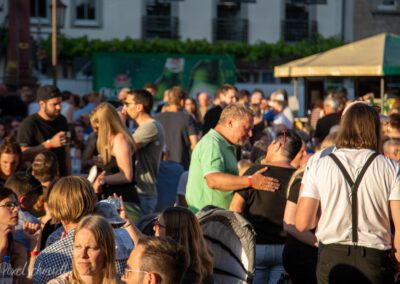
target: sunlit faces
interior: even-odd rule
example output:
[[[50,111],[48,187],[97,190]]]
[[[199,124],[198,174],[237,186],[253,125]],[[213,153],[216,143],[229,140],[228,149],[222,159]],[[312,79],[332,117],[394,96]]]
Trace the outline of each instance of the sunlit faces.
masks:
[[[398,162],[400,162],[400,146],[396,145],[390,145],[387,152],[385,152],[385,156]]]
[[[18,155],[14,154],[4,153],[2,153],[0,157],[0,169],[2,174],[6,177],[8,177],[14,173],[15,173],[20,161]]]
[[[194,113],[196,108],[196,106],[190,98],[189,98],[185,100],[185,110],[189,113]]]
[[[244,118],[246,119],[236,120],[238,119],[233,119],[228,123],[230,128],[231,128],[230,135],[229,139],[232,144],[239,145],[244,145],[247,139],[252,136],[252,132],[253,126],[254,123],[253,118]]]
[[[22,203],[21,195],[19,198],[19,202],[21,203],[21,209],[27,211],[31,211],[34,209],[34,205],[35,205],[39,198],[39,194],[37,193],[31,193],[23,196],[24,198]]]
[[[260,92],[255,92],[251,95],[250,100],[250,104],[253,105],[260,105],[262,100],[263,96]]]
[[[19,206],[14,196],[10,196],[0,201],[0,224],[15,226],[18,224],[18,216]]]
[[[46,115],[47,115],[49,119],[53,119],[57,118],[60,114],[61,110],[61,104],[62,100],[61,97],[57,97],[48,100],[44,102],[40,102],[44,104],[44,111]]]
[[[226,92],[221,94],[221,100],[226,104],[230,104],[235,102],[236,100],[236,94],[235,90],[230,89]]]
[[[105,265],[105,254],[101,250],[96,241],[94,236],[91,231],[86,229],[82,229],[75,235],[74,245],[73,258],[74,264],[79,274],[83,276],[92,276],[102,272],[101,271]]]
[[[141,106],[134,101],[134,96],[130,95],[128,95],[124,102],[124,105],[123,110],[128,114],[130,118],[134,120],[137,119],[140,113],[140,109],[139,106]]]
[[[205,92],[201,92],[198,96],[198,102],[200,107],[207,107],[209,105],[210,101],[210,99],[207,93]]]
[[[147,273],[146,271],[143,271],[139,269],[141,262],[142,255],[143,249],[141,245],[138,245],[131,253],[129,259],[128,259],[124,274],[122,278],[122,281],[129,284],[137,284],[144,283],[144,279]]]
[[[155,236],[158,237],[165,237],[166,235],[166,230],[165,232],[166,227],[165,222],[162,216],[159,216],[155,222],[154,227]]]
[[[74,127],[74,129],[77,141],[83,142],[84,140],[84,130],[85,130],[82,126],[78,125]]]

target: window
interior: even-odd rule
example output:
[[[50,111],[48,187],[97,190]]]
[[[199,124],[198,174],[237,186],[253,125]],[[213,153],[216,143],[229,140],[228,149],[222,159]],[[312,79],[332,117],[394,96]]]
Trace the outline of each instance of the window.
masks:
[[[71,15],[72,13],[72,24],[75,26],[91,26],[93,27],[100,26],[100,16],[101,12],[100,1],[102,0],[73,0]]]
[[[179,20],[177,16],[173,16],[177,14],[177,3],[171,3],[171,0],[146,0],[146,7],[145,14],[142,18],[142,35],[144,39],[159,38],[167,39],[179,37]]]
[[[30,20],[31,24],[42,25],[49,25],[50,23],[50,1],[48,0],[31,0],[30,7],[30,16],[31,16]]]
[[[391,10],[396,9],[396,0],[380,0],[379,2],[378,9],[383,10]]]

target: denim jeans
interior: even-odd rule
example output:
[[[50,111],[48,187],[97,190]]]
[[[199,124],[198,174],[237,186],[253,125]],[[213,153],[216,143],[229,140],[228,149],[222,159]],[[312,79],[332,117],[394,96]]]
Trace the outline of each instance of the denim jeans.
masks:
[[[140,205],[141,210],[143,215],[147,215],[148,214],[153,213],[156,208],[157,204],[157,196],[143,196],[139,195]]]
[[[285,272],[282,262],[282,254],[284,246],[283,244],[281,245],[256,245],[256,271],[254,284],[275,284],[280,280],[281,274]]]

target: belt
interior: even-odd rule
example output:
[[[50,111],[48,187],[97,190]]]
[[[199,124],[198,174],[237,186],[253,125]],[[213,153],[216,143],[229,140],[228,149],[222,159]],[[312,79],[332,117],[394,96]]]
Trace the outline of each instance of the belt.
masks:
[[[320,249],[331,249],[336,251],[340,251],[346,253],[347,255],[351,255],[353,253],[358,252],[363,256],[369,255],[372,256],[383,256],[391,254],[391,250],[380,250],[378,249],[361,246],[350,245],[336,244],[329,244],[325,245],[321,243],[320,244]]]

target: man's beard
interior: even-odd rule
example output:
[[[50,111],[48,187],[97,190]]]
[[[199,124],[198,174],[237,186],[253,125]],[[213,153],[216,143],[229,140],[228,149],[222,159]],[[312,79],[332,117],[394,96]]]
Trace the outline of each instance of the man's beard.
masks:
[[[45,106],[45,114],[52,120],[56,119],[60,114],[60,110],[54,110],[53,112],[49,112],[47,108],[47,106]]]

